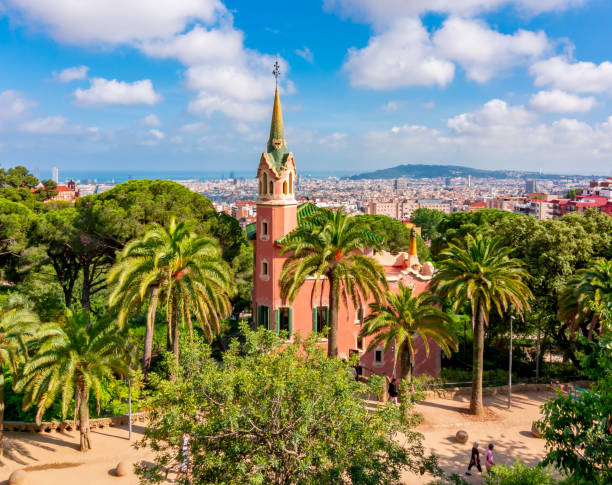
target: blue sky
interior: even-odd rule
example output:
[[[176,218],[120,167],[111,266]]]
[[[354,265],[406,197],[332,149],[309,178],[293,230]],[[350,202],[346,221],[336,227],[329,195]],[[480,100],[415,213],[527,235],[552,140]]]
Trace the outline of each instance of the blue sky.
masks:
[[[108,0],[75,5],[71,0],[0,0],[0,163],[5,167],[20,163],[47,176],[54,165],[63,173],[74,171],[254,171],[266,142],[274,87],[272,65],[278,53],[282,71],[281,90],[287,141],[300,171],[342,170],[361,171],[408,163],[447,163],[494,169],[511,168],[561,173],[607,174],[612,170],[612,31],[612,2],[605,0],[332,0],[293,2],[230,0]]]

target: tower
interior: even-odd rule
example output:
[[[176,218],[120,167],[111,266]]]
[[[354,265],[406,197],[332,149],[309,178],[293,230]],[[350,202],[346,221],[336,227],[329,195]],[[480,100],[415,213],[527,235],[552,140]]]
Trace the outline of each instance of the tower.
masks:
[[[297,228],[297,203],[295,199],[295,189],[296,169],[292,153],[288,151],[285,139],[281,107],[277,88],[275,93],[269,139],[266,151],[261,156],[257,172],[258,188],[254,273],[253,308],[256,323],[270,329],[287,329],[291,334],[292,318],[292,310],[283,306],[280,292],[279,279],[286,257],[280,255],[281,247],[275,241]],[[279,74],[276,64],[275,75]]]

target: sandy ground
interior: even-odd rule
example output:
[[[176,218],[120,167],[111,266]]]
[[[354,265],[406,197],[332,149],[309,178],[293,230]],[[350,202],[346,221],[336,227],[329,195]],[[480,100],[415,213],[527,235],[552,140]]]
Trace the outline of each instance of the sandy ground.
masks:
[[[494,460],[499,464],[513,464],[515,458],[519,458],[525,463],[534,465],[543,459],[545,453],[544,440],[534,438],[530,431],[532,422],[540,418],[539,406],[553,393],[513,394],[511,410],[507,408],[507,396],[491,396],[483,398],[487,409],[487,420],[472,417],[466,412],[469,406],[469,395],[457,397],[453,400],[438,399],[421,403],[416,406],[417,411],[425,418],[417,430],[425,436],[424,445],[427,453],[434,452],[439,458],[439,463],[447,475],[458,473],[470,483],[477,484],[483,483],[484,479],[476,469],[472,468],[472,477],[465,476],[473,442],[478,441],[484,473],[484,452],[489,443],[494,443]],[[403,477],[404,483],[412,485],[429,483],[434,477],[407,475]],[[456,441],[455,435],[458,430],[466,430],[469,436],[467,443],[461,444]]]
[[[440,464],[447,474],[459,473],[474,484],[482,483],[483,479],[476,470],[471,478],[464,475],[469,458],[472,442],[476,440],[480,442],[483,464],[485,447],[490,441],[495,444],[495,458],[498,463],[512,463],[515,456],[527,463],[534,464],[544,457],[544,441],[533,437],[530,432],[531,422],[539,418],[539,406],[551,395],[546,393],[533,393],[528,395],[518,394],[513,395],[513,407],[508,411],[505,397],[485,397],[485,404],[488,408],[488,420],[482,421],[466,414],[469,402],[469,396],[462,396],[452,400],[437,399],[418,404],[417,409],[425,419],[418,429],[425,437],[424,444],[427,452],[431,451],[439,456]],[[113,471],[119,461],[126,460],[133,464],[140,461],[151,462],[152,454],[149,450],[136,450],[130,445],[142,437],[143,426],[134,425],[132,443],[128,439],[127,426],[108,428],[92,431],[93,450],[82,454],[78,449],[79,437],[78,432],[6,433],[4,441],[4,457],[0,459],[0,485],[5,485],[11,473],[19,468],[27,471],[28,485],[92,485],[113,484],[136,485],[139,480],[132,474],[122,477],[114,476]],[[433,478],[408,475],[402,478],[407,485],[427,484]],[[456,442],[455,434],[461,428],[469,433],[468,443],[462,445]],[[169,473],[169,481],[175,478],[175,473]]]

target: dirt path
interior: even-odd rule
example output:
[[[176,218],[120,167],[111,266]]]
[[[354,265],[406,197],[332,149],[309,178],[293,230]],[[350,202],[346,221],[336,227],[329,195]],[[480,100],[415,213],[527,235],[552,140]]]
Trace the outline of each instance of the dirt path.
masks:
[[[532,422],[540,418],[539,406],[552,394],[544,393],[513,394],[512,409],[507,409],[507,397],[495,396],[485,397],[488,415],[486,420],[476,418],[466,413],[469,403],[469,396],[461,396],[453,400],[438,399],[418,404],[416,409],[425,418],[417,430],[425,436],[424,445],[427,452],[434,452],[439,458],[439,464],[447,474],[458,473],[471,483],[477,484],[484,482],[477,470],[472,469],[473,475],[469,477],[464,475],[469,461],[471,448],[474,441],[478,441],[481,454],[481,463],[484,463],[484,450],[489,443],[494,443],[494,458],[497,463],[513,464],[515,458],[519,458],[524,462],[534,465],[543,459],[545,453],[544,440],[533,437],[530,431]],[[404,477],[404,483],[413,485],[429,483],[434,477],[422,477],[408,474]],[[455,440],[455,434],[460,429],[469,432],[468,443],[460,444]]]
[[[495,458],[498,463],[512,463],[515,457],[533,465],[544,457],[544,441],[533,437],[530,432],[531,422],[539,418],[539,406],[551,395],[546,393],[533,393],[528,395],[520,394],[513,395],[513,407],[509,411],[504,397],[489,397],[484,400],[489,410],[488,421],[475,419],[466,413],[469,402],[469,396],[460,397],[453,400],[437,399],[418,404],[416,409],[425,419],[418,429],[425,436],[424,443],[427,452],[431,451],[439,456],[440,464],[447,474],[459,473],[475,485],[483,481],[477,472],[471,477],[464,476],[473,440],[479,441],[482,454],[489,441],[495,444]],[[136,450],[130,445],[142,437],[143,427],[134,425],[133,442],[128,441],[127,426],[122,426],[92,431],[93,450],[84,454],[78,450],[79,432],[5,433],[5,455],[0,461],[0,485],[5,485],[11,472],[18,469],[26,470],[29,485],[100,485],[113,484],[138,485],[138,480],[134,474],[123,477],[115,477],[112,472],[120,460],[126,460],[132,464],[142,461],[151,461],[153,453],[149,450]],[[408,475],[402,478],[407,485],[427,484],[433,478]],[[468,443],[462,445],[455,441],[455,432],[464,428],[469,434]],[[175,474],[171,473],[168,479],[175,479]]]

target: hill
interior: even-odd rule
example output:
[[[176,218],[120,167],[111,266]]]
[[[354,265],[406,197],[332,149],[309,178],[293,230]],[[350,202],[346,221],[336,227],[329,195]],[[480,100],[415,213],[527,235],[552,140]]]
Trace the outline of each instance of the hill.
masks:
[[[368,179],[391,179],[403,177],[412,178],[462,177],[470,176],[476,178],[494,178],[499,179],[512,178],[535,179],[546,179],[551,180],[567,178],[586,178],[586,176],[573,175],[541,174],[537,172],[528,172],[513,170],[487,170],[455,165],[437,165],[415,164],[406,164],[385,169],[354,175],[348,178],[353,180]]]

